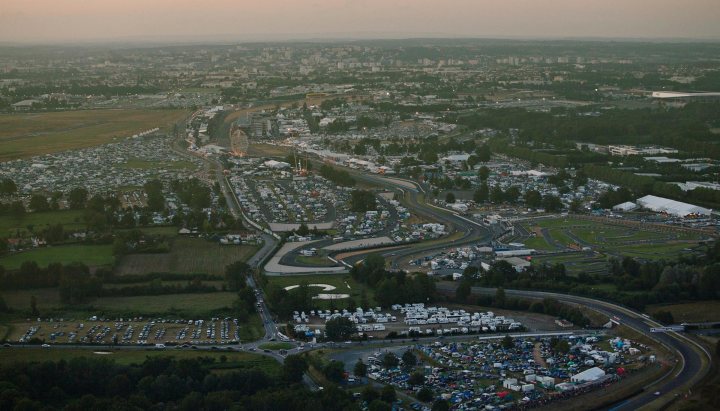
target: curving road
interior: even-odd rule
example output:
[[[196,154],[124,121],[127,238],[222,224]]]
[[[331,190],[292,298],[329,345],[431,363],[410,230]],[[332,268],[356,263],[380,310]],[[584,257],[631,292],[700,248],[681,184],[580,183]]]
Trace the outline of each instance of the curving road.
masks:
[[[678,356],[680,362],[677,370],[670,375],[666,375],[658,382],[651,387],[646,386],[644,391],[612,408],[619,411],[640,409],[658,399],[657,391],[668,401],[672,399],[673,391],[690,388],[704,377],[708,371],[709,364],[712,360],[710,353],[702,346],[690,338],[682,334],[673,332],[665,333],[651,333],[650,329],[654,327],[661,327],[662,325],[645,317],[640,313],[615,304],[589,298],[550,292],[519,290],[508,290],[504,292],[509,296],[532,298],[540,299],[545,298],[553,298],[559,301],[581,305],[608,316],[663,345]],[[493,294],[497,292],[495,288],[472,287],[473,293],[482,294]],[[443,291],[454,291],[457,285],[452,283],[439,283],[437,289]]]
[[[357,180],[376,185],[401,193],[404,199],[406,206],[419,216],[445,224],[449,228],[462,234],[459,238],[454,238],[452,234],[447,237],[431,241],[425,244],[413,244],[403,248],[385,252],[381,254],[390,261],[391,267],[398,268],[402,265],[401,262],[413,257],[471,244],[488,243],[493,239],[491,231],[478,222],[460,215],[457,213],[428,204],[419,199],[426,194],[422,186],[413,181],[396,178],[388,178],[375,175],[369,175],[353,169],[343,167]],[[345,260],[351,264],[363,259],[365,255],[373,253],[373,249],[368,252],[351,257]]]

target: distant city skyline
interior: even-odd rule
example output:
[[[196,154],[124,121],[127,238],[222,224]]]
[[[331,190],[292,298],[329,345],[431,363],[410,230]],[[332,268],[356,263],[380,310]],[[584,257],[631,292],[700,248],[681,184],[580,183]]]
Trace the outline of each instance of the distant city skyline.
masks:
[[[0,43],[23,43],[183,41],[263,41],[314,39],[434,37],[590,38],[689,39],[720,39],[720,0],[603,0],[367,0],[253,1],[209,0],[201,2],[186,0],[98,0],[83,2],[76,0],[4,0],[0,12]]]

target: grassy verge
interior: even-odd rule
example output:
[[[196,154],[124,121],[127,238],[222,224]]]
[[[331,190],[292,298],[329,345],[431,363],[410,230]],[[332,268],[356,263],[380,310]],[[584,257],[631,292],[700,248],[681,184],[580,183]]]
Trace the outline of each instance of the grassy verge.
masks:
[[[258,345],[258,348],[262,349],[275,350],[280,350],[285,349],[285,350],[293,348],[293,345],[289,343],[283,342],[268,342],[270,343],[266,343]]]
[[[89,266],[106,266],[111,265],[114,261],[114,257],[112,253],[112,245],[63,245],[59,246],[52,246],[40,248],[6,256],[0,259],[0,264],[7,269],[18,269],[25,261],[35,261],[41,267],[45,267],[51,263],[58,263],[67,264],[73,262],[81,262]]]
[[[81,229],[85,228],[84,217],[84,210],[60,210],[54,211],[27,213],[20,217],[10,216],[0,216],[0,237],[9,237],[26,236],[30,234],[30,231],[37,232],[41,231],[50,225],[61,224],[67,230]]]
[[[720,301],[713,300],[707,301],[698,301],[689,303],[685,303],[664,305],[654,305],[650,306],[645,310],[652,315],[659,311],[669,311],[673,316],[676,323],[689,322],[709,322],[720,321]]]

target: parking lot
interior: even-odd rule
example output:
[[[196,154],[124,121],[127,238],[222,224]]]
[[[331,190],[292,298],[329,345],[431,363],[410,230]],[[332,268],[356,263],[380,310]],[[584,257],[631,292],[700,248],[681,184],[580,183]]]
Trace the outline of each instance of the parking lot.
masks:
[[[85,320],[59,319],[41,319],[15,324],[8,340],[14,343],[26,343],[38,338],[50,344],[113,344],[125,345],[186,344],[198,345],[236,343],[240,341],[240,327],[237,319],[227,318],[213,318],[204,320],[166,319],[160,318],[146,319],[141,317],[112,319],[92,317]]]

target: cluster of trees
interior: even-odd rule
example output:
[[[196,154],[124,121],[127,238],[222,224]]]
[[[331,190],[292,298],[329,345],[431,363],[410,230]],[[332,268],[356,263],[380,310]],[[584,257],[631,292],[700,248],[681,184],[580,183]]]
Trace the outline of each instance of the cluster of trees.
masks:
[[[377,206],[375,196],[371,191],[363,190],[354,190],[351,192],[350,207],[351,211],[356,212],[364,212],[372,210],[376,210]]]
[[[272,283],[265,285],[265,293],[267,301],[272,307],[273,311],[279,316],[283,318],[291,317],[293,311],[307,311],[311,310],[313,306],[312,301],[313,294],[307,283],[303,281],[298,287],[290,290],[285,290],[284,288]]]
[[[483,295],[477,298],[477,304],[483,306],[488,306],[510,310],[529,311],[542,314],[545,314],[565,319],[580,327],[585,327],[590,325],[590,321],[582,312],[578,307],[565,304],[551,298],[546,298],[541,301],[507,297],[503,288],[499,287],[496,291],[495,295]]]
[[[465,300],[470,294],[470,286],[474,285],[543,290],[549,290],[614,301],[642,311],[646,305],[687,300],[704,300],[720,298],[720,245],[714,243],[709,246],[705,256],[685,256],[676,261],[639,261],[630,257],[609,259],[609,275],[580,273],[576,276],[568,275],[563,264],[530,266],[523,273],[518,273],[504,262],[495,262],[489,270],[480,276],[477,267],[469,267],[465,272],[456,296],[459,300]],[[605,287],[595,287],[600,284],[611,284],[615,290],[609,290]]]
[[[347,171],[338,169],[326,164],[321,166],[320,171],[321,176],[338,185],[347,187],[351,187],[355,185],[355,181],[350,175]]]
[[[156,179],[154,179],[147,182],[142,186],[144,190],[147,195],[147,206],[149,210],[158,212],[164,210],[165,206],[165,198],[163,192],[163,186],[162,182]]]
[[[0,197],[12,195],[17,193],[17,188],[16,184],[12,179],[8,178],[2,178],[0,181]]]
[[[220,277],[197,273],[190,278],[185,274],[155,273],[141,275],[115,276],[110,269],[100,268],[92,274],[87,266],[81,263],[72,263],[64,265],[59,263],[52,263],[42,269],[35,261],[29,261],[22,264],[18,270],[7,271],[0,265],[0,288],[8,290],[19,289],[58,288],[62,303],[70,306],[86,304],[94,297],[121,296],[159,295],[186,293],[204,293],[220,291],[215,286],[204,284],[205,280],[218,280]],[[225,282],[221,289],[237,292],[238,297],[231,308],[239,319],[244,320],[255,311],[256,298],[252,290],[246,285],[246,278],[252,271],[245,262],[237,262],[226,266]],[[185,281],[185,284],[163,284],[164,281]],[[117,284],[122,286],[104,288],[102,284]],[[21,307],[10,307],[14,309],[21,309]],[[37,310],[32,307],[33,314]]]
[[[350,272],[351,276],[357,281],[367,285],[375,290],[375,299],[380,306],[387,307],[393,304],[400,304],[416,302],[433,302],[436,298],[436,289],[434,281],[425,274],[421,273],[409,274],[402,272],[390,272],[385,269],[385,262],[381,255],[371,254],[365,258],[362,263],[355,265]]]
[[[181,410],[276,410],[281,403],[283,409],[290,411],[311,409],[318,410],[358,410],[349,394],[333,386],[314,393],[300,385],[304,360],[289,355],[279,378],[255,368],[213,373],[213,368],[220,367],[213,358],[203,357],[177,360],[170,357],[148,357],[142,364],[125,366],[107,359],[82,357],[54,362],[5,364],[0,367],[0,384],[3,388],[0,404],[0,409],[148,409],[171,408]]]
[[[246,321],[252,314],[256,312],[256,297],[252,289],[247,283],[247,278],[252,275],[252,269],[248,264],[243,261],[238,261],[225,267],[225,288],[231,291],[237,292],[237,299],[233,302],[232,309],[234,316],[241,321]]]
[[[191,178],[183,181],[177,180],[173,180],[170,185],[172,190],[177,194],[180,200],[194,210],[201,210],[210,206],[211,204],[211,191],[209,187],[196,178]]]

